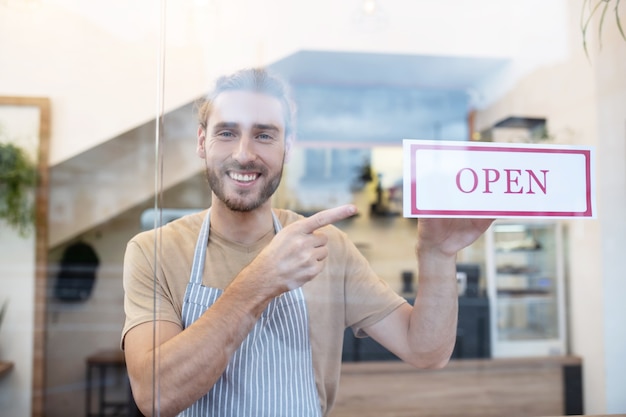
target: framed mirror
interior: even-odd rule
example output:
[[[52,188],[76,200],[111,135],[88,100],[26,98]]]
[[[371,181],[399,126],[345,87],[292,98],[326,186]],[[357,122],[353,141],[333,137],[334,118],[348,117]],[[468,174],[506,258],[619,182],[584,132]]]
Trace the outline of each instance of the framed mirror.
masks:
[[[34,163],[36,168],[36,181],[32,197],[34,206],[33,227],[26,233],[21,233],[0,220],[0,245],[3,249],[0,258],[2,266],[3,295],[0,301],[7,304],[3,322],[3,336],[0,340],[0,359],[11,366],[10,372],[18,374],[11,383],[6,384],[2,394],[24,397],[24,401],[31,401],[32,416],[43,416],[45,377],[45,341],[48,234],[48,163],[50,128],[50,99],[40,97],[0,96],[0,142],[12,144],[22,149]],[[32,360],[22,353],[26,351],[32,351]],[[22,395],[26,392],[32,392],[30,396]]]

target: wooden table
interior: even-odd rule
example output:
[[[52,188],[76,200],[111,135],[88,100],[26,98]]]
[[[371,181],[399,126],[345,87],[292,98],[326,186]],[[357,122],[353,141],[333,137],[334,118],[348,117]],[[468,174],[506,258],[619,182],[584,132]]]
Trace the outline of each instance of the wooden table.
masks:
[[[377,417],[381,416],[410,417],[418,416],[447,417],[467,416],[472,417],[495,417],[550,416],[582,414],[582,362],[577,356],[501,359],[475,359],[453,360],[442,370],[418,370],[404,363],[397,361],[344,363],[337,400],[330,417]]]

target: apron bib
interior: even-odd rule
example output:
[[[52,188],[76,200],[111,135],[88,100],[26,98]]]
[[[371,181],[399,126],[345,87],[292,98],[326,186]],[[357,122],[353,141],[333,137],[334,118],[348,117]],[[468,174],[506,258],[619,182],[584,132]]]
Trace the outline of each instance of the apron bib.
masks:
[[[271,301],[252,330],[234,354],[221,377],[207,394],[178,416],[187,417],[224,416],[241,417],[254,416],[321,417],[321,409],[315,383],[308,329],[308,316],[302,290],[299,288],[282,294]],[[182,314],[184,329],[192,324],[219,298],[224,290],[202,286],[202,280],[210,227],[210,209],[205,217],[195,250],[191,274],[182,309]],[[281,224],[272,212],[275,231],[280,231]]]

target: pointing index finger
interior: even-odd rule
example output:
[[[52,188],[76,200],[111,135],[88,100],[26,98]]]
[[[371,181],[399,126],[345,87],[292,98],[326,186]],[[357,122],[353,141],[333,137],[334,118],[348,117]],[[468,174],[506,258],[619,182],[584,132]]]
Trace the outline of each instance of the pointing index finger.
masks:
[[[301,221],[301,225],[303,233],[312,233],[320,228],[338,221],[348,218],[356,213],[356,206],[349,204],[329,209],[323,210]]]

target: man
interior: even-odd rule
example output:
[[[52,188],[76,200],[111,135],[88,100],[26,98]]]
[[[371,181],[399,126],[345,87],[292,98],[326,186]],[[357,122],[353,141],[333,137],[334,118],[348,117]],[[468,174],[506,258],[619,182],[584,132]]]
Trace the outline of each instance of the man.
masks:
[[[419,288],[414,307],[392,291],[372,270],[351,242],[332,223],[356,214],[352,204],[326,210],[307,218],[271,207],[270,198],[278,187],[293,138],[293,112],[285,84],[263,70],[250,69],[219,79],[213,94],[201,108],[197,140],[197,155],[205,161],[207,179],[212,192],[211,210],[176,220],[156,231],[141,233],[128,243],[124,265],[125,307],[127,316],[122,341],[135,400],[144,414],[203,416],[326,416],[334,403],[339,376],[344,328],[351,327],[359,335],[369,335],[405,361],[423,369],[445,366],[454,347],[457,315],[456,253],[483,233],[492,221],[479,219],[423,219],[418,222],[416,254],[418,262]],[[154,259],[156,241],[158,256]]]

